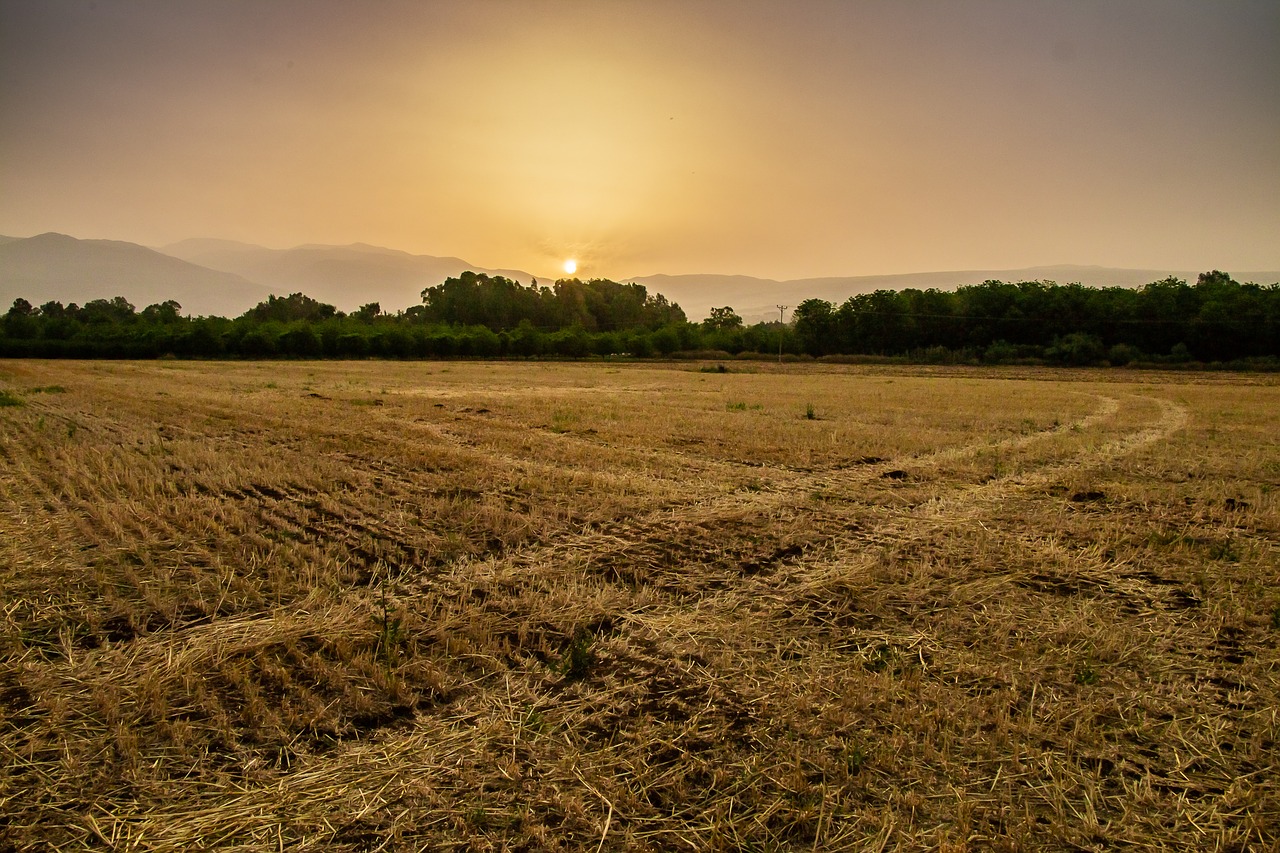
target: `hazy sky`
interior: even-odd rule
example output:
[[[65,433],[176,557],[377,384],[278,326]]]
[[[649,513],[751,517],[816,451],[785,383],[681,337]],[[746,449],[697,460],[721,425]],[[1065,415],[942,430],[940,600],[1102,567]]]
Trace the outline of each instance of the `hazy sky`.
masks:
[[[564,257],[578,256],[581,275],[717,272],[787,278],[1076,263],[1168,269],[1280,270],[1280,2],[1144,0],[726,1],[478,0],[451,2],[0,0],[0,234],[23,237],[49,230],[158,245],[193,236],[231,238],[275,247],[359,241],[554,277]]]

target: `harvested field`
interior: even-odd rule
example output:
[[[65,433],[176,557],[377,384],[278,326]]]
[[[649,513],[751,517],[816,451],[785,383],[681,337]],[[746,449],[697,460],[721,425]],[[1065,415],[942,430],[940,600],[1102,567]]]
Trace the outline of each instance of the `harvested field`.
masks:
[[[1280,385],[1273,376],[759,365],[741,373],[623,364],[3,362],[0,366],[0,849],[576,850],[1266,850],[1280,845],[1280,427]]]

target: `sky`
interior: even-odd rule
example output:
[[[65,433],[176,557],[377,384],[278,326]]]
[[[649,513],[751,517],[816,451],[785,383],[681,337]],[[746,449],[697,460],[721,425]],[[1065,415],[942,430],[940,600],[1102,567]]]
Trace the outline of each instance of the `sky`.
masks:
[[[776,279],[1077,264],[1156,269],[1280,270],[1280,2],[1161,0],[465,0],[201,0],[0,0],[0,234],[22,237],[50,231],[160,246],[190,237],[226,238],[275,247],[359,242],[554,277],[574,257],[581,277],[695,273],[744,274]]]

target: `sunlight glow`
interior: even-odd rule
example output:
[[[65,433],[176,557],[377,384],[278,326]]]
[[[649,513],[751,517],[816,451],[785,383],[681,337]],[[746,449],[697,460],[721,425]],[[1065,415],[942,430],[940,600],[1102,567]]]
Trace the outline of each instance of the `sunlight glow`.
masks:
[[[563,264],[563,269],[566,274],[573,275],[577,270],[578,265],[575,259],[566,259]]]

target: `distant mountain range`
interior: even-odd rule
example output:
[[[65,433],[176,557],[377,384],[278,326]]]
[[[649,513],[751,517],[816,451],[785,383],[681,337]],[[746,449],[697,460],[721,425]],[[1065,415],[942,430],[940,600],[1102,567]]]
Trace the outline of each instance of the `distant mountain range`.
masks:
[[[52,300],[81,303],[123,295],[138,307],[173,299],[181,303],[185,312],[195,314],[242,313],[271,294],[269,289],[231,273],[209,269],[132,243],[103,240],[81,240],[61,234],[49,233],[24,239],[0,238],[0,308],[6,310],[15,298],[22,297],[36,305]]]
[[[238,316],[272,294],[284,296],[297,291],[348,312],[375,301],[386,311],[395,312],[420,303],[422,290],[468,270],[502,275],[529,283],[533,276],[518,270],[488,270],[458,258],[425,256],[361,244],[346,246],[307,245],[281,251],[227,240],[191,239],[156,249],[119,241],[83,240],[52,232],[29,238],[0,237],[0,311],[20,296],[37,305],[50,300],[83,303],[93,299],[123,296],[138,307],[171,299],[182,304],[184,314]]]
[[[192,239],[155,249],[120,241],[82,240],[52,232],[28,238],[0,237],[0,313],[19,296],[37,305],[50,300],[83,303],[93,299],[123,296],[139,308],[173,298],[191,315],[238,316],[269,296],[300,292],[349,312],[374,301],[392,313],[420,303],[420,292],[466,270],[505,276],[528,285],[535,277],[521,270],[485,269],[459,258],[422,255],[362,244],[344,246],[310,245],[280,250],[226,240]],[[731,306],[749,323],[778,317],[777,304],[794,305],[811,297],[839,303],[853,295],[881,289],[929,288],[948,289],[989,280],[1078,282],[1085,285],[1135,287],[1173,275],[1193,282],[1200,271],[1125,269],[1062,265],[1009,270],[976,270],[873,276],[813,278],[783,281],[731,275],[653,275],[628,278],[680,305],[692,321],[704,318],[713,307]],[[1238,281],[1280,282],[1280,272],[1230,272]]]
[[[365,304],[376,302],[387,312],[396,312],[420,303],[422,291],[466,270],[504,276],[529,284],[534,277],[524,271],[484,269],[459,258],[420,255],[364,244],[343,246],[305,245],[290,249],[278,250],[224,240],[192,239],[159,248],[160,252],[211,269],[234,274],[259,284],[278,295],[300,292],[346,311],[352,311]]]
[[[840,304],[852,296],[879,290],[928,289],[953,290],[958,287],[993,280],[1009,282],[1034,281],[1053,281],[1060,284],[1077,283],[1092,287],[1137,287],[1172,276],[1193,282],[1204,271],[1111,268],[1097,266],[1056,265],[1007,270],[971,270],[868,276],[812,278],[780,281],[743,276],[721,275],[652,275],[626,279],[639,283],[679,304],[691,319],[704,318],[713,307],[731,306],[749,324],[779,318],[779,303],[792,308],[805,299],[817,298]],[[1280,281],[1280,271],[1249,271],[1238,273],[1229,271],[1238,282],[1272,283]]]

